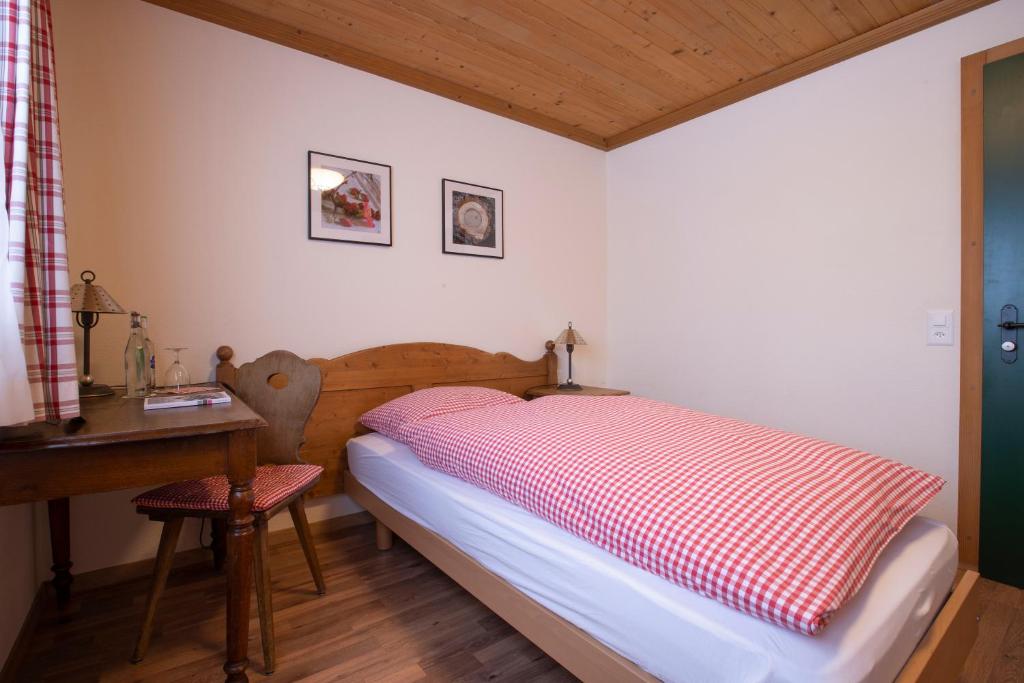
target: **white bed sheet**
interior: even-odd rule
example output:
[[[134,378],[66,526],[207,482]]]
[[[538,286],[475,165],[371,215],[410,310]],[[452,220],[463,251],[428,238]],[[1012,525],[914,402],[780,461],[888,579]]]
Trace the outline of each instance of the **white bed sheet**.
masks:
[[[951,531],[937,522],[919,517],[912,520],[884,551],[864,586],[819,636],[807,636],[764,622],[650,574],[490,493],[423,465],[407,446],[377,434],[369,434],[348,441],[348,466],[364,486],[404,515],[436,533],[541,604],[664,681],[693,683],[730,682],[850,683],[892,681],[951,591],[957,565],[957,543]]]

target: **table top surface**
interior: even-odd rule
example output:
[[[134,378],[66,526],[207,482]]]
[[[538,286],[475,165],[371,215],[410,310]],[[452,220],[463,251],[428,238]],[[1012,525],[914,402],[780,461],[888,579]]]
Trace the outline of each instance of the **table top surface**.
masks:
[[[591,396],[617,396],[628,395],[630,392],[626,390],[587,386],[582,386],[581,390],[571,390],[559,389],[558,385],[544,385],[531,388],[526,393],[531,396],[535,397],[539,396],[558,395]]]
[[[115,395],[81,399],[81,419],[67,420],[54,424],[41,422],[17,427],[0,427],[0,453],[57,448],[65,448],[203,435],[264,427],[266,422],[236,396],[220,385],[211,385],[211,389],[222,389],[231,394],[232,403],[172,408],[144,411],[142,399],[125,398],[123,389],[115,389]]]

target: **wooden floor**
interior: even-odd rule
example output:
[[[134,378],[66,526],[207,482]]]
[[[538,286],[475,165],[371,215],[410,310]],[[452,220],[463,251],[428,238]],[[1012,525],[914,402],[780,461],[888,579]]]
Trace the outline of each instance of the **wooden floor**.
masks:
[[[982,592],[982,614],[979,626],[979,635],[959,679],[960,683],[1024,683],[1024,591],[982,578],[980,585]]]
[[[253,681],[359,681],[389,683],[420,681],[570,681],[574,678],[399,540],[390,552],[376,551],[372,525],[328,529],[317,541],[329,594],[317,597],[297,542],[291,532],[272,534],[272,571],[279,666],[272,678],[263,679],[258,627],[255,616],[249,628]],[[147,658],[140,666],[129,663],[148,582],[140,579],[78,593],[68,615],[60,619],[50,608],[42,616],[18,681],[221,681],[224,621],[223,578],[204,564],[173,571],[159,610],[153,641]],[[980,638],[961,677],[962,683],[1024,682],[1024,591],[982,580],[984,607]]]

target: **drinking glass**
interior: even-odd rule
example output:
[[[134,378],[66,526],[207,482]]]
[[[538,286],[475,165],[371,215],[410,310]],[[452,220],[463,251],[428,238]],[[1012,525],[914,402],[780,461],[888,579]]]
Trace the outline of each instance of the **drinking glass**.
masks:
[[[174,352],[174,361],[165,373],[164,380],[164,385],[166,389],[178,390],[183,386],[187,386],[191,383],[189,373],[185,367],[180,363],[180,352],[189,348],[187,347],[166,347],[166,350]]]

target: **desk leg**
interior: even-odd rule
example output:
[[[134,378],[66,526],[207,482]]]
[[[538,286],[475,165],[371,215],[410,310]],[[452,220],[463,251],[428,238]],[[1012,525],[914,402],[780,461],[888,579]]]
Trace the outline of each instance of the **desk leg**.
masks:
[[[70,559],[70,511],[69,498],[65,497],[48,501],[48,515],[52,560],[51,570],[53,574],[52,584],[55,590],[59,609],[65,609],[70,599],[71,586],[73,579],[70,570],[73,565]]]
[[[228,437],[227,474],[231,487],[228,501],[230,512],[227,522],[226,555],[227,595],[227,660],[224,666],[227,683],[237,683],[249,681],[246,672],[250,605],[253,564],[253,545],[254,531],[252,509],[254,493],[252,488],[256,463],[256,442],[254,430],[243,430],[230,433]]]

